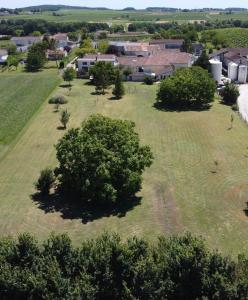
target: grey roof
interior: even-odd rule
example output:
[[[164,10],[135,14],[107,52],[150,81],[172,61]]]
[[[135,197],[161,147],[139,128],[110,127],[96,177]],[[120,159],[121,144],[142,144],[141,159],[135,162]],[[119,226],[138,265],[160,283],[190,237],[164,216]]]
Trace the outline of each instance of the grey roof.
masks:
[[[3,56],[8,55],[8,51],[5,49],[0,49],[0,56]]]

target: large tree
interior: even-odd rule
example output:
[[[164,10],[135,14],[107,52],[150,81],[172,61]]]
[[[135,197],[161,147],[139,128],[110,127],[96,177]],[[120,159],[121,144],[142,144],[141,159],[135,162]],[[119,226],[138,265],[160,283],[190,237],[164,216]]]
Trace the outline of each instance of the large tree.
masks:
[[[26,70],[29,71],[33,72],[34,71],[38,71],[43,68],[46,62],[46,44],[42,42],[34,44],[30,47],[28,52],[27,59]]]
[[[114,66],[110,63],[109,62],[99,61],[90,69],[90,73],[93,77],[93,82],[97,89],[97,90],[101,91],[102,94],[105,94],[105,90],[109,88],[114,82],[115,78],[115,70]]]
[[[157,100],[163,105],[177,108],[197,106],[204,106],[212,102],[213,102],[216,88],[214,80],[209,76],[208,72],[200,67],[193,67],[189,68],[178,69],[172,76],[165,79],[161,82],[157,95]]]
[[[63,77],[64,81],[69,82],[69,86],[71,86],[71,82],[73,81],[76,76],[76,72],[74,68],[70,67],[68,68],[66,68],[63,73]]]
[[[79,194],[86,201],[91,201],[98,204],[113,203],[122,199],[128,201],[141,189],[142,177],[142,173],[146,167],[151,165],[153,157],[149,147],[140,145],[138,134],[134,131],[135,125],[132,121],[115,120],[101,115],[93,115],[87,120],[83,122],[81,128],[72,129],[56,144],[57,158],[59,162],[59,167],[55,170],[63,190]]]

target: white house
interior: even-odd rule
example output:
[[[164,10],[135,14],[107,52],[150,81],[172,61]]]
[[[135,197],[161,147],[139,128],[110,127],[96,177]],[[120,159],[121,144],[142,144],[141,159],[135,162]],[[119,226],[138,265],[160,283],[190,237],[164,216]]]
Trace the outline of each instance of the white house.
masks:
[[[0,64],[6,63],[8,57],[8,53],[7,50],[4,49],[0,49]]]
[[[99,61],[103,61],[111,63],[113,66],[117,66],[118,65],[118,61],[116,56],[111,54],[93,54],[89,55],[85,55],[83,58],[79,58],[77,61],[78,67],[78,73],[82,75],[87,75],[89,71],[90,68],[95,65],[95,63]]]

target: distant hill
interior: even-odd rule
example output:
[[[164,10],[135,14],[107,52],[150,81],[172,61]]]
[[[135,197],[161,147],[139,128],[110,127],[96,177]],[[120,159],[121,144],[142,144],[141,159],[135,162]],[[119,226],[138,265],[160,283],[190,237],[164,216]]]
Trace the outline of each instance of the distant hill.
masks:
[[[103,7],[93,7],[95,8],[87,7],[76,6],[62,5],[38,5],[36,6],[32,6],[21,8],[21,10],[26,11],[57,11],[63,9],[70,9],[87,10],[110,10],[110,9]]]

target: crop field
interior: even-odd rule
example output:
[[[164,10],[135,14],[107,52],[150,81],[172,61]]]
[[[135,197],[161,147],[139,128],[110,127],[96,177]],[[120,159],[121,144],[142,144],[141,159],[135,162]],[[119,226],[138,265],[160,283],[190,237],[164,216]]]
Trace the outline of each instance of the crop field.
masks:
[[[41,169],[47,166],[55,166],[56,162],[54,145],[65,132],[57,129],[60,125],[58,112],[54,112],[54,107],[45,102],[28,124],[17,142],[0,162],[0,234],[16,234],[26,231],[36,234],[42,240],[51,232],[68,232],[77,246],[85,237],[93,237],[106,230],[119,232],[123,238],[135,234],[146,237],[152,241],[157,235],[190,231],[205,238],[210,246],[233,256],[248,249],[247,231],[248,227],[248,218],[246,214],[248,185],[248,127],[235,115],[233,129],[229,131],[231,110],[217,101],[210,110],[177,112],[157,110],[154,105],[157,86],[145,86],[139,83],[126,83],[126,96],[120,101],[109,100],[110,94],[103,96],[92,95],[94,88],[82,80],[74,80],[71,93],[64,87],[58,87],[54,94],[64,94],[70,102],[64,106],[72,113],[69,127],[78,126],[88,116],[93,113],[100,113],[115,118],[129,119],[135,121],[142,143],[150,145],[155,157],[152,167],[145,172],[143,188],[140,193],[141,203],[120,214],[109,214],[98,212],[85,219],[85,212],[65,206],[57,199],[46,202],[33,198],[34,190],[33,183],[37,178]]]
[[[224,40],[225,44],[229,47],[248,47],[248,29],[244,28],[227,28],[225,29],[220,29],[212,30],[217,33],[216,34],[217,38],[221,39],[219,40]]]
[[[1,150],[7,150],[8,146],[20,132],[40,106],[58,84],[60,80],[54,69],[53,71],[48,70],[35,74],[29,74],[22,72],[8,72],[0,73],[0,146],[0,158],[4,151]]]
[[[238,13],[228,14],[222,13],[218,14],[213,14],[205,12],[189,12],[167,13],[151,12],[143,11],[139,11],[131,12],[133,11],[91,10],[82,10],[70,9],[66,10],[64,9],[56,12],[56,15],[49,11],[40,13],[32,14],[24,13],[17,16],[9,16],[6,18],[25,19],[43,19],[48,21],[61,22],[76,22],[80,21],[91,22],[124,23],[137,22],[165,22],[176,21],[180,23],[192,21],[207,21],[233,19],[248,20],[248,13]]]

